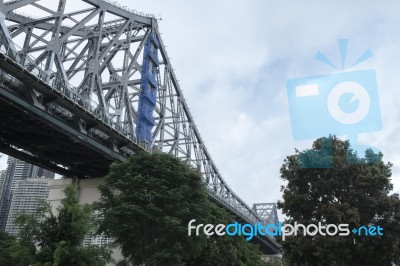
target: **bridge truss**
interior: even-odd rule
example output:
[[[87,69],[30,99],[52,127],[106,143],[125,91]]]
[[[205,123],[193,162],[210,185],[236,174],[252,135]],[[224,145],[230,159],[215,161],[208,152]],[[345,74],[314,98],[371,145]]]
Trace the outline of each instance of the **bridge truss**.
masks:
[[[18,0],[6,1],[0,0],[0,98],[4,101],[0,106],[2,124],[0,131],[0,150],[11,155],[24,159],[65,175],[84,177],[103,176],[109,161],[122,160],[140,151],[171,153],[202,172],[210,197],[215,201],[248,222],[255,223],[260,220],[255,211],[247,205],[235,194],[222,177],[205,146],[186,103],[158,29],[157,19],[153,16],[137,12],[108,1],[98,0]],[[55,141],[59,149],[42,144],[46,139],[33,137],[38,134],[34,124],[52,125],[39,133]],[[273,253],[281,252],[280,247],[271,239],[265,238]],[[15,122],[10,112],[27,118],[16,126],[10,127]],[[32,120],[24,115],[28,112],[38,119]],[[66,136],[57,142],[55,134]],[[92,158],[93,150],[97,152],[96,158]]]

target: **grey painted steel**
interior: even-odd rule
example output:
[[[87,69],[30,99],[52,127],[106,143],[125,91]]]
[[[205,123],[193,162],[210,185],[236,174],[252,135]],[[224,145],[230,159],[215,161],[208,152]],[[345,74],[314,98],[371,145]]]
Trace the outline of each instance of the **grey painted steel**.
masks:
[[[253,210],[258,216],[265,224],[274,224],[278,225],[279,222],[277,212],[277,207],[275,203],[256,203],[258,204],[253,204]]]
[[[77,132],[71,133],[86,138],[94,148],[101,149],[91,138],[106,140],[112,144],[112,158],[120,156],[125,158],[142,150],[150,152],[167,152],[185,161],[202,172],[210,196],[250,223],[255,223],[261,220],[257,213],[235,194],[222,177],[207,149],[194,122],[173,69],[158,28],[157,19],[153,16],[140,13],[107,1],[97,0],[59,0],[57,5],[53,7],[46,5],[46,1],[30,0],[15,0],[0,3],[0,53],[2,57],[0,66],[4,72],[4,81],[9,81],[8,89],[22,97],[36,108],[35,112],[41,111],[46,119],[55,116],[54,124],[59,120],[76,126]],[[155,33],[160,41],[158,77],[157,104],[153,113],[156,123],[152,133],[152,143],[138,142],[135,135],[137,120],[138,102],[140,91],[141,65],[144,44],[150,33]],[[268,238],[270,248],[280,254],[281,250],[272,238]],[[37,10],[35,16],[25,15],[32,10]],[[78,5],[86,6],[77,10]]]

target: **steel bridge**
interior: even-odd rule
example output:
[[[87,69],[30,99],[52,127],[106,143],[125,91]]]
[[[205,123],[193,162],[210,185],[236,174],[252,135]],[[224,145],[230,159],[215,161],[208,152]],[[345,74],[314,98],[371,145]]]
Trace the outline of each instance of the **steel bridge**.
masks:
[[[259,216],[257,206],[251,208],[235,194],[222,177],[211,157],[194,122],[174,72],[158,28],[157,19],[152,15],[140,13],[112,2],[100,0],[16,0],[8,1],[0,0],[0,151],[64,175],[81,178],[102,177],[106,174],[109,164],[114,161],[122,161],[140,151],[170,153],[202,172],[210,198],[246,223],[266,222]],[[256,238],[265,254],[282,253],[280,246],[271,237]],[[276,216],[276,208],[263,209],[262,216],[267,211]]]

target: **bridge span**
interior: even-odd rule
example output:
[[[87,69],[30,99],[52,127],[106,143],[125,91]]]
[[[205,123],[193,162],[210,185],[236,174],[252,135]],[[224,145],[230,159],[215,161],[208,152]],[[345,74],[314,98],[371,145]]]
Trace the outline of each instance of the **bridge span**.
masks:
[[[183,95],[158,29],[157,19],[151,15],[145,14],[101,0],[61,0],[57,1],[35,0],[18,0],[6,1],[0,0],[0,151],[69,177],[88,178],[103,177],[107,172],[109,164],[114,161],[122,161],[140,151],[170,153],[202,172],[210,198],[246,223],[266,222],[259,215],[257,207],[251,208],[228,186],[214,163],[194,122]],[[260,243],[265,254],[276,254],[283,251],[271,237],[259,237],[255,240]],[[276,208],[262,210],[276,216]]]

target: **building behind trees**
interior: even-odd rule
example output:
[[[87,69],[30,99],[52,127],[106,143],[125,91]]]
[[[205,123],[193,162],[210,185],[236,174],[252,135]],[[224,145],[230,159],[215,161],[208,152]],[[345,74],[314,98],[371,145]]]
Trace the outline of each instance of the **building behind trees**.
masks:
[[[6,231],[7,223],[8,222],[14,193],[20,185],[22,190],[36,191],[36,199],[47,198],[48,193],[48,189],[38,188],[44,186],[34,182],[25,182],[26,180],[34,178],[54,179],[55,174],[52,172],[47,170],[23,161],[9,156],[7,160],[7,167],[0,175],[0,230]],[[14,204],[16,209],[24,211],[23,204],[20,197]],[[26,211],[32,212],[33,197],[27,204]],[[34,186],[30,189],[28,189],[29,186]],[[42,180],[38,182],[42,185]],[[20,207],[17,207],[18,203]]]
[[[8,233],[15,236],[17,235],[19,227],[14,222],[16,216],[21,213],[34,214],[38,207],[41,202],[46,200],[49,194],[49,178],[43,177],[38,178],[30,178],[22,180],[18,180],[14,189],[5,230]]]

